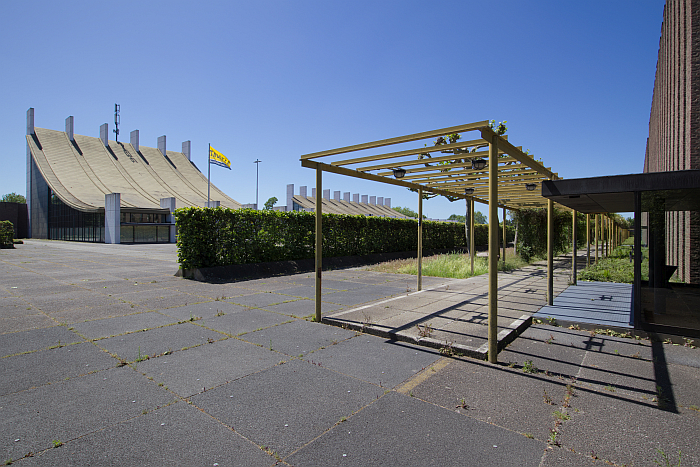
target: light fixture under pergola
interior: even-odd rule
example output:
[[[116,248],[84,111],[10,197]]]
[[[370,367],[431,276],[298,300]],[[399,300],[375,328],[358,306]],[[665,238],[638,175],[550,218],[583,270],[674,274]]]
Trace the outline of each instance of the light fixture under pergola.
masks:
[[[509,142],[507,136],[498,135],[486,120],[473,123],[381,140],[308,154],[301,156],[301,166],[316,169],[316,320],[321,321],[321,301],[322,175],[323,171],[405,187],[418,193],[418,290],[421,290],[422,228],[422,199],[425,192],[444,196],[451,200],[466,199],[470,201],[473,209],[473,201],[489,204],[489,292],[488,357],[491,362],[497,362],[497,298],[498,208],[509,209],[547,207],[551,215],[553,204],[527,185],[557,179],[557,174]],[[548,251],[548,302],[553,297],[553,270],[551,249]],[[553,226],[550,214],[548,222],[548,236],[550,240]],[[376,153],[376,148],[391,147],[392,151]]]

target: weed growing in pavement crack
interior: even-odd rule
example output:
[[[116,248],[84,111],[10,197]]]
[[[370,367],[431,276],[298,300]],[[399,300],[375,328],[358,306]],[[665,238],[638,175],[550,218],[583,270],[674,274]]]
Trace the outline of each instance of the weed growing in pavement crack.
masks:
[[[418,332],[419,337],[423,338],[427,338],[431,337],[433,330],[431,327],[430,323],[426,323],[421,329],[421,325],[416,325]]]
[[[457,404],[456,408],[460,408],[468,410],[471,408],[468,404],[466,404],[465,398],[461,398],[458,405]]]
[[[147,360],[150,358],[148,355],[143,355],[141,354],[140,345],[138,348],[138,356],[136,360],[135,361],[136,363]]]
[[[54,449],[55,448],[57,448],[63,445],[63,444],[60,440],[56,439],[55,439],[52,441]]]
[[[544,392],[543,398],[545,403],[551,405],[553,405],[552,398],[547,393],[545,389]]]
[[[532,374],[540,372],[539,371],[539,369],[533,364],[532,360],[526,360],[523,365],[522,370],[523,372]]]
[[[654,461],[658,466],[665,467],[672,467],[671,461],[663,450],[655,447],[656,452],[661,456],[661,460],[654,459]],[[678,463],[674,465],[681,467],[681,449],[678,452]]]
[[[553,414],[557,419],[562,420],[570,420],[571,417],[566,412],[562,412],[558,410],[557,410],[553,412]]]

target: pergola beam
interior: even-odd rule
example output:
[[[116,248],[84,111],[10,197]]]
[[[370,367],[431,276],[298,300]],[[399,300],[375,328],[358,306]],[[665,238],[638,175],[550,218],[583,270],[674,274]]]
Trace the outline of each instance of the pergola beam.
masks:
[[[324,151],[309,154],[301,156],[301,160],[311,159],[321,157],[379,147],[400,143],[413,141],[435,137],[455,133],[461,133],[465,131],[469,131],[488,127],[489,121],[482,121],[473,123],[408,135],[371,142]]]
[[[436,152],[440,152],[448,150],[462,149],[468,147],[482,146],[488,144],[485,140],[481,139],[443,145],[419,148],[399,151],[391,153],[380,154],[344,160],[334,162],[330,165],[342,166],[374,161],[379,160],[402,157],[409,156],[413,156],[421,154]],[[464,152],[465,156],[473,153]]]

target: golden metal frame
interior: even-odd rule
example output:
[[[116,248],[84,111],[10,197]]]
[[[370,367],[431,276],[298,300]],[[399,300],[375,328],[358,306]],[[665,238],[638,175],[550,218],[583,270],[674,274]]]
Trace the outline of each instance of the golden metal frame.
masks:
[[[549,253],[548,268],[548,300],[551,305],[553,292],[551,246],[552,230],[551,211],[554,204],[541,196],[541,190],[527,191],[524,184],[559,179],[558,175],[518,147],[511,144],[506,136],[500,136],[491,128],[488,121],[477,122],[301,155],[301,166],[317,170],[317,205],[320,206],[321,172],[325,171],[409,188],[419,194],[418,251],[418,291],[422,288],[421,264],[422,248],[422,193],[431,193],[468,201],[472,221],[475,201],[489,205],[489,361],[497,362],[497,302],[498,208],[514,210],[547,207],[550,214],[548,224]],[[321,321],[321,213],[319,208],[316,218],[317,245],[316,258],[316,320]],[[436,146],[429,140],[443,136],[459,133],[464,140]],[[487,160],[487,167],[481,170],[472,169],[471,159],[482,158]],[[397,145],[428,139],[423,147],[404,148]],[[390,152],[367,154],[369,150],[389,146],[395,149]],[[404,177],[397,179],[393,177],[393,168],[406,169]],[[474,188],[473,195],[466,195],[463,190],[468,187]],[[505,259],[505,233],[504,229],[503,261]],[[473,241],[470,242],[470,254],[473,254]],[[473,222],[470,235],[473,240]]]

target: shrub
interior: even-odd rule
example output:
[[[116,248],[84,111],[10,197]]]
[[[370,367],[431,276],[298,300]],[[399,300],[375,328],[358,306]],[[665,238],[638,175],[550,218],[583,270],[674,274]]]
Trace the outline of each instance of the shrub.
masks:
[[[14,248],[13,244],[14,242],[14,227],[11,221],[5,220],[7,221],[0,221],[0,248]]]

